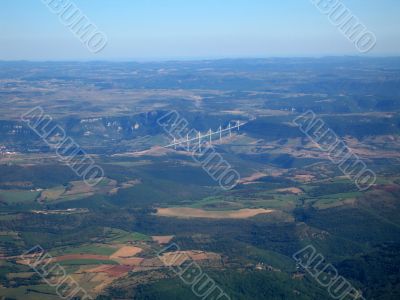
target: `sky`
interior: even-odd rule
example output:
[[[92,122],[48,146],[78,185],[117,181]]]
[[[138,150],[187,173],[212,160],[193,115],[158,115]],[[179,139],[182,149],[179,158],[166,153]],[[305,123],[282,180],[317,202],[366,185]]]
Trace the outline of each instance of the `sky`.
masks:
[[[74,3],[107,38],[107,45],[97,53],[92,53],[74,34],[69,28],[60,22],[59,17],[46,6],[46,0],[0,0],[0,60],[148,60],[249,57],[324,56],[333,55],[360,55],[355,46],[329,21],[328,17],[319,11],[310,0],[54,0]],[[400,0],[341,0],[350,10],[377,38],[376,47],[366,55],[378,56],[400,55]]]

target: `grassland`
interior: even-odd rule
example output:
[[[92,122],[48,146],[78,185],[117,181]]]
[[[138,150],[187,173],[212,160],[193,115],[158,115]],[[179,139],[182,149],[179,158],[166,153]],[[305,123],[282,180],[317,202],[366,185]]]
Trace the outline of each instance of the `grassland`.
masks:
[[[6,221],[17,220],[19,217],[19,215],[17,214],[0,214],[0,221]]]
[[[65,266],[75,266],[80,265],[84,266],[97,265],[118,265],[118,262],[116,262],[112,260],[108,260],[92,259],[72,259],[70,260],[65,260],[58,262],[60,265]]]
[[[108,256],[115,252],[117,250],[116,249],[110,246],[103,244],[97,244],[93,243],[91,244],[81,245],[78,247],[71,247],[56,249],[52,251],[52,255],[69,254],[88,254],[103,255]]]
[[[16,288],[6,288],[0,287],[0,295],[5,294],[11,299],[26,300],[35,300],[39,299],[48,300],[56,300],[60,298],[56,293],[55,289],[48,286],[48,285],[43,284],[41,285],[24,286]]]
[[[112,228],[106,228],[105,231],[105,237],[106,235],[105,241],[108,243],[112,243],[114,244],[119,243],[121,244],[129,242],[144,241],[151,241],[152,239],[151,237],[140,233],[134,232],[128,232],[123,230]]]
[[[30,203],[34,202],[40,193],[38,191],[20,190],[0,190],[0,201],[3,201],[9,204],[23,204]]]

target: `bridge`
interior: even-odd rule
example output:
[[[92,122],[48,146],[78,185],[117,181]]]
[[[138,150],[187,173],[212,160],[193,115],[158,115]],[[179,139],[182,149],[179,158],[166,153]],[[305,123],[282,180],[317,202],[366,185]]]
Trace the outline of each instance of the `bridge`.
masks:
[[[221,141],[223,137],[223,133],[228,132],[230,137],[232,136],[232,131],[236,130],[240,132],[240,127],[245,125],[248,123],[246,122],[241,123],[240,121],[236,122],[234,126],[232,126],[231,122],[229,122],[228,127],[223,129],[222,130],[222,126],[219,126],[219,129],[213,132],[211,128],[207,133],[203,134],[199,131],[196,137],[192,138],[187,134],[185,138],[178,140],[175,137],[173,143],[172,143],[163,147],[165,148],[169,148],[173,147],[176,149],[177,146],[182,145],[186,145],[189,149],[189,145],[193,142],[198,143],[200,150],[201,148],[201,144],[204,139],[206,139],[211,145],[213,141],[213,136],[217,136],[219,139],[219,141]]]

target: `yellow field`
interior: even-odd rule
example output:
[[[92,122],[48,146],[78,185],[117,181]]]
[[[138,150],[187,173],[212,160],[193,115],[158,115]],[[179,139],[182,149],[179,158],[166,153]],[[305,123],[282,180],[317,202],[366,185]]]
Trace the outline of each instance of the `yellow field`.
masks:
[[[224,211],[208,211],[200,209],[179,207],[174,208],[158,208],[156,215],[166,217],[191,218],[200,218],[223,219],[243,219],[253,217],[260,214],[267,214],[273,212],[273,210],[261,209],[247,209]]]

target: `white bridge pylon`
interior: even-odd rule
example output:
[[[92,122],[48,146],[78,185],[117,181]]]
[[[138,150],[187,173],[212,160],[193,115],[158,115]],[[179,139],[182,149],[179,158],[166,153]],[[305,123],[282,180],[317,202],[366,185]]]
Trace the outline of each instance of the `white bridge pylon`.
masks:
[[[248,123],[247,122],[241,123],[240,122],[240,121],[233,126],[232,127],[231,122],[229,122],[228,127],[224,129],[223,130],[221,125],[218,130],[213,132],[211,128],[206,134],[202,135],[200,131],[198,132],[197,136],[193,138],[189,138],[188,134],[187,133],[186,138],[178,140],[175,137],[173,143],[172,143],[163,147],[165,148],[169,148],[173,147],[176,149],[177,146],[186,144],[188,148],[192,141],[198,143],[200,149],[202,142],[203,139],[207,139],[210,144],[212,144],[213,138],[214,134],[215,135],[219,136],[219,140],[221,141],[223,137],[223,133],[225,132],[229,132],[229,136],[231,137],[234,130],[240,131],[240,127]]]

